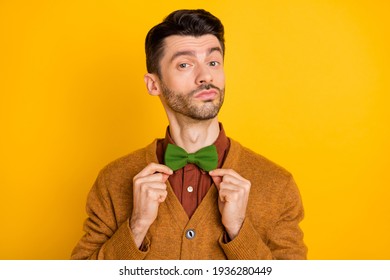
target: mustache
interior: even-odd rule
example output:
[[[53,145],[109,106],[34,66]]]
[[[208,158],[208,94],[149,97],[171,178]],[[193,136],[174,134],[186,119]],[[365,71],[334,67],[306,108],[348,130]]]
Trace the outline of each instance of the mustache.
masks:
[[[214,89],[218,90],[219,93],[221,93],[221,89],[218,87],[210,83],[211,84],[203,84],[196,89],[190,92],[190,96],[195,95],[195,94],[204,90]]]

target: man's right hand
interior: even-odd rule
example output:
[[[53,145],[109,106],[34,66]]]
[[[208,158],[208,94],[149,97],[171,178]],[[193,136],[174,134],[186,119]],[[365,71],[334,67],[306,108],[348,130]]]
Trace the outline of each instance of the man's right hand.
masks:
[[[130,221],[130,227],[132,231],[136,245],[140,247],[150,226],[157,217],[159,205],[166,199],[167,193],[166,187],[167,189],[166,181],[173,172],[170,168],[161,164],[151,163],[133,178],[133,209]]]

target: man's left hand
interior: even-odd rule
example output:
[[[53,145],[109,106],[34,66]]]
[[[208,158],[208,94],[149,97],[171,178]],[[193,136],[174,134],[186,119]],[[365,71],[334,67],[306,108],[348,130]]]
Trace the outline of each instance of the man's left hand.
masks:
[[[218,206],[222,217],[222,222],[231,240],[233,240],[238,235],[246,215],[246,211],[251,184],[248,180],[239,175],[238,173],[231,169],[215,169],[209,173],[213,180],[219,192]]]

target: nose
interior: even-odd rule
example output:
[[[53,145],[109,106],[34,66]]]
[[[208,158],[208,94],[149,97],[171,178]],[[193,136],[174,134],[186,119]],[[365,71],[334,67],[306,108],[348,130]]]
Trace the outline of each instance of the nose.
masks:
[[[201,65],[203,66],[199,66],[198,69],[196,80],[196,82],[198,85],[211,83],[213,81],[213,77],[211,72],[207,65]]]

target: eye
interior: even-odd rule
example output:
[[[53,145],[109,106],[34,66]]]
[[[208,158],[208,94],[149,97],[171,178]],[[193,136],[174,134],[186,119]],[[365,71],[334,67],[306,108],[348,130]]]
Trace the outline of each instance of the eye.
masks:
[[[212,61],[208,64],[213,67],[220,65],[221,64],[217,61]]]
[[[187,63],[180,63],[178,66],[179,68],[184,69],[189,67],[189,64]]]

